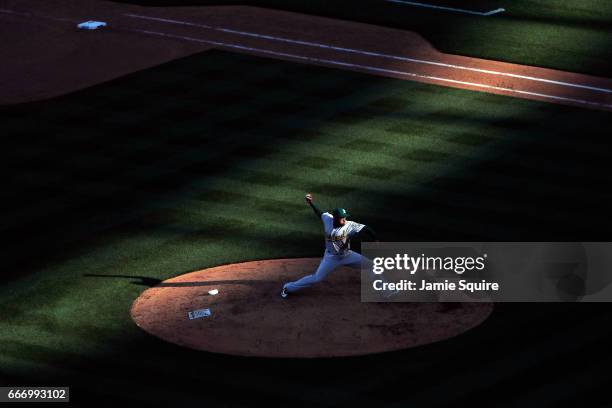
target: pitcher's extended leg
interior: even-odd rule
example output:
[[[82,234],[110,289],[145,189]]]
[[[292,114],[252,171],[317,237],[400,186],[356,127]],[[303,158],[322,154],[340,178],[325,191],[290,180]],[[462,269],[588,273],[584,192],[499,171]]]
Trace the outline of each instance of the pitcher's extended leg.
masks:
[[[321,281],[332,271],[338,267],[340,263],[332,257],[324,256],[315,273],[310,275],[305,276],[300,279],[296,281],[287,283],[285,286],[286,291],[290,293],[298,291],[311,286]]]
[[[370,281],[369,284],[370,284],[376,280],[380,280],[385,283],[387,282],[383,274],[378,275],[373,272],[373,262],[368,258],[358,253],[351,251],[350,255],[346,257],[342,264],[356,269],[360,269],[363,268],[367,270],[367,276]],[[398,291],[386,290],[382,291],[383,297],[388,298],[392,297],[398,293]]]
[[[381,279],[381,276],[373,273],[373,264],[371,260],[356,252],[351,251],[349,255],[343,260],[342,264],[356,269],[361,269],[362,267],[367,269],[369,278],[373,280],[376,279]]]

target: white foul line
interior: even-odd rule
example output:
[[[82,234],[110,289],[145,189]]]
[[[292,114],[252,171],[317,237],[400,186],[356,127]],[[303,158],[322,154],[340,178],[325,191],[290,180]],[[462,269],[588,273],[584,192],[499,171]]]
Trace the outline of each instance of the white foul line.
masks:
[[[333,65],[384,73],[399,75],[444,82],[487,89],[532,96],[580,104],[596,106],[607,108],[612,108],[612,104],[606,104],[584,100],[558,96],[489,85],[456,80],[440,77],[418,74],[410,72],[394,70],[350,63],[333,60],[309,57],[270,50],[208,40],[191,37],[146,30],[134,29],[125,29],[128,31],[137,32],[145,34],[209,44],[220,47],[235,49],[257,53],[301,60],[313,63],[317,63]]]
[[[424,64],[464,70],[533,81],[537,82],[548,83],[562,86],[586,89],[597,92],[608,93],[612,93],[612,89],[597,87],[547,79],[536,77],[489,70],[444,63],[433,61],[367,51],[349,48],[332,46],[332,45],[292,39],[236,30],[177,20],[167,19],[136,14],[126,13],[125,16],[135,18],[196,27],[246,36],[294,44],[334,50],[337,51],[384,58],[408,62]]]
[[[0,13],[5,14],[16,15],[26,17],[34,17],[47,19],[65,22],[76,22],[76,20],[66,18],[62,18],[49,16],[44,16],[34,15],[30,13],[13,11],[13,10],[0,9]]]
[[[30,13],[18,12],[10,10],[2,9],[0,9],[0,13],[17,15],[26,16],[31,16],[31,14]]]
[[[390,2],[422,7],[442,10],[447,11],[469,14],[481,16],[488,16],[500,13],[505,11],[505,8],[500,8],[486,12],[480,12],[464,9],[450,7],[440,6],[430,4],[414,2],[402,0],[385,0]]]

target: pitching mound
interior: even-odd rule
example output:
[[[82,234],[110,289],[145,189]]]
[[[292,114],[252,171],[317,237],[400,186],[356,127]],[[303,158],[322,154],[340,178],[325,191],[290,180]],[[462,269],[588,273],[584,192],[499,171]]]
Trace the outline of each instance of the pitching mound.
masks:
[[[432,343],[458,335],[478,325],[488,317],[493,309],[492,304],[479,303],[447,304],[421,303],[360,303],[359,271],[348,269],[339,269],[330,274],[327,281],[314,288],[292,295],[287,299],[280,298],[279,293],[283,282],[296,279],[315,270],[320,259],[304,258],[257,261],[221,266],[190,273],[167,280],[156,287],[146,290],[133,304],[131,314],[137,325],[151,334],[170,342],[194,349],[236,355],[270,357],[325,357],[359,355],[396,350]],[[211,315],[199,317],[193,311],[210,308]],[[218,294],[212,296],[207,292],[218,289]]]

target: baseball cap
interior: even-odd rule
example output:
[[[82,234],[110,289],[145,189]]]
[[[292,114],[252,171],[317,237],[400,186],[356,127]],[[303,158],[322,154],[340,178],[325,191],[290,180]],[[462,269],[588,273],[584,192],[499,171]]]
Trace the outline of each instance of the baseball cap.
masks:
[[[349,215],[347,211],[343,208],[334,208],[332,211],[332,215],[337,218],[345,218],[349,217]]]

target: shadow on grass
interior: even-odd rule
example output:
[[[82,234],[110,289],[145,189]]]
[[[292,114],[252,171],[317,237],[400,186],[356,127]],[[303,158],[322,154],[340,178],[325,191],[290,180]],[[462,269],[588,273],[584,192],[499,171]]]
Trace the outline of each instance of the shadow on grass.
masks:
[[[89,274],[83,274],[84,277],[111,278],[136,279],[128,283],[141,286],[165,288],[170,287],[198,287],[230,284],[243,285],[266,284],[274,284],[279,283],[274,281],[260,280],[221,280],[201,281],[179,282],[165,282],[159,279],[155,278],[141,276],[121,275]]]
[[[121,275],[92,274],[84,274],[81,276],[88,277],[108,278],[112,278],[133,279],[128,283],[140,286],[154,287],[158,286],[162,283],[161,279],[143,276]]]

